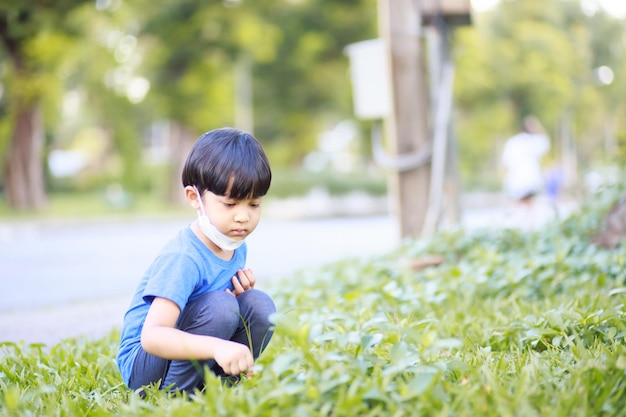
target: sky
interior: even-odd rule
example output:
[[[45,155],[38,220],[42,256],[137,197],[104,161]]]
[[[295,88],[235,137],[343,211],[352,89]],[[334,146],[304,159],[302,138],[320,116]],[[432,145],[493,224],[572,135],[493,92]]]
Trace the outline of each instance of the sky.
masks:
[[[626,18],[626,0],[580,0],[584,10],[592,13],[599,7],[601,7],[614,16],[622,18]],[[495,6],[500,0],[471,0],[472,6],[475,10],[480,11],[487,10]]]

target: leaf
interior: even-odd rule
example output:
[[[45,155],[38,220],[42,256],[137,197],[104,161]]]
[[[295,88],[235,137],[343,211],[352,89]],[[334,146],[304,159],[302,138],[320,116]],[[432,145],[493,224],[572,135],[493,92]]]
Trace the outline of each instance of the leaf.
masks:
[[[272,370],[276,375],[280,376],[290,371],[300,362],[301,362],[302,356],[299,352],[290,352],[277,356],[273,361],[270,366]]]
[[[419,373],[412,378],[407,384],[400,388],[400,392],[402,400],[409,400],[419,396],[425,393],[432,385],[436,379],[437,374],[433,373]]]
[[[17,409],[20,404],[21,400],[21,394],[20,389],[16,386],[9,386],[4,393],[3,397],[5,406],[9,411]]]

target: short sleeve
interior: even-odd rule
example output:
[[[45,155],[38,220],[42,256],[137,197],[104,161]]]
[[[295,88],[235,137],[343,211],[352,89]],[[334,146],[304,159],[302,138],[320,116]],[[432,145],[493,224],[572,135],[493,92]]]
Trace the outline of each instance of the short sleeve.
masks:
[[[200,272],[198,267],[194,261],[189,257],[179,253],[161,254],[153,263],[149,271],[150,277],[144,290],[142,295],[143,299],[146,303],[151,303],[155,297],[165,298],[172,301],[177,304],[182,311],[189,298],[193,293],[195,288],[200,284]]]

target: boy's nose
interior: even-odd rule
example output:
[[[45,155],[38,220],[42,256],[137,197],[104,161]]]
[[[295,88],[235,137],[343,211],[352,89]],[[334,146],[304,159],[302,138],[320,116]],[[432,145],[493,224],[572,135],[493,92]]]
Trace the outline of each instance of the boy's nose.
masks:
[[[235,221],[240,223],[244,223],[248,221],[249,220],[249,216],[247,212],[247,210],[240,210],[235,214],[234,219]]]

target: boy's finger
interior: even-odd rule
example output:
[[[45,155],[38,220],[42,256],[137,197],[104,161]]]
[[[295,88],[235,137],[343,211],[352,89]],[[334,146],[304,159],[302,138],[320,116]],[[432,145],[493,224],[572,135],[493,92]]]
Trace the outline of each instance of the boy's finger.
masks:
[[[233,285],[234,290],[234,294],[237,295],[245,291],[244,290],[244,289],[239,281],[237,277],[233,276],[231,279],[231,281]]]
[[[239,281],[244,290],[250,289],[252,286],[250,279],[246,271],[241,269],[238,273]]]
[[[250,284],[250,288],[252,288],[254,287],[256,283],[256,279],[252,270],[252,269],[249,268],[245,270],[246,275]]]

